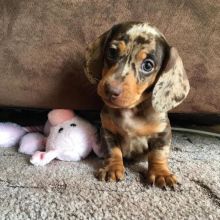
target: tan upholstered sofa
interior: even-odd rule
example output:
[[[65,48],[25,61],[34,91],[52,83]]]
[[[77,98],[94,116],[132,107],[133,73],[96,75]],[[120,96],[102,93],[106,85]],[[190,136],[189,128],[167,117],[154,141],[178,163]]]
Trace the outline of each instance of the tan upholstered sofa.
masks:
[[[100,109],[101,103],[96,94],[95,88],[90,85],[83,72],[84,52],[87,45],[103,32],[116,23],[129,20],[138,20],[150,22],[159,28],[165,35],[169,43],[177,47],[182,57],[191,85],[190,94],[183,104],[173,111],[178,112],[203,112],[216,113],[220,111],[220,107],[219,40],[219,29],[216,24],[219,19],[219,2],[214,0],[190,0],[87,0],[0,0],[0,106],[6,106],[48,108],[61,107],[69,107],[77,109]]]

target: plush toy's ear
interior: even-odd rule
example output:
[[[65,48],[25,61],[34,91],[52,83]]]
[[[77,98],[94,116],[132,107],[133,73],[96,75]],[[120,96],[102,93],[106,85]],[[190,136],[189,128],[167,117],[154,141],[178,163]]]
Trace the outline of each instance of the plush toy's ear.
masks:
[[[101,79],[101,75],[104,63],[104,54],[105,46],[108,40],[110,35],[111,35],[112,29],[109,30],[96,39],[95,42],[92,43],[87,47],[85,57],[86,61],[85,66],[85,73],[87,77],[92,84],[97,84],[100,79]]]
[[[55,126],[66,121],[71,120],[74,116],[74,112],[72,110],[64,109],[57,109],[50,111],[48,114],[48,119],[51,125],[54,126]]]
[[[170,49],[169,56],[168,60],[153,90],[152,100],[152,104],[155,110],[159,112],[166,112],[170,110],[180,104],[186,97],[188,93],[190,88],[188,79],[184,69],[182,61],[180,57],[176,48],[172,47]]]

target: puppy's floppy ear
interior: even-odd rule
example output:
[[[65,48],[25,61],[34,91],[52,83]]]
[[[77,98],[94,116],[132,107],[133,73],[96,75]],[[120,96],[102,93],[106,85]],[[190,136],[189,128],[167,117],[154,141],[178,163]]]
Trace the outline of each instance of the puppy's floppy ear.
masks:
[[[159,112],[166,112],[170,110],[180,104],[186,97],[188,93],[190,88],[188,79],[184,69],[182,61],[180,57],[176,48],[172,47],[171,46],[169,54],[169,57],[165,66],[153,90],[152,100],[152,104],[155,110]]]
[[[97,84],[100,79],[101,79],[101,75],[103,67],[104,61],[104,52],[106,44],[111,34],[111,28],[110,30],[106,32],[100,36],[92,43],[87,47],[85,57],[86,61],[85,68],[85,73],[87,77],[92,84]]]

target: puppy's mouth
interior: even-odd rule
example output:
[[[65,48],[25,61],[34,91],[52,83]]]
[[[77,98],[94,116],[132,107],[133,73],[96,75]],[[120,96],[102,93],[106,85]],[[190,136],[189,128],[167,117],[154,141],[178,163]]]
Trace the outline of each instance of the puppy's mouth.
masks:
[[[115,100],[111,98],[110,99],[108,98],[102,98],[102,99],[106,105],[112,108],[127,108],[127,106],[122,104],[119,104],[115,103]]]
[[[111,98],[101,97],[105,104],[110,107],[113,108],[131,108],[135,106],[139,103],[141,102],[140,97],[139,99],[127,100],[120,99],[112,97]]]

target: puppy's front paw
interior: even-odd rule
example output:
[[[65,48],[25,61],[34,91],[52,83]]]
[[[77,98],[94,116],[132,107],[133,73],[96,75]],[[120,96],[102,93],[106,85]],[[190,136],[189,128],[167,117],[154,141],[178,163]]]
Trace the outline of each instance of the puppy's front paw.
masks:
[[[124,179],[124,177],[125,169],[122,161],[120,160],[114,160],[110,159],[104,167],[104,168],[99,169],[96,175],[97,178],[101,181],[120,181]]]
[[[147,175],[147,183],[151,185],[156,185],[157,187],[164,188],[167,186],[173,188],[177,184],[177,180],[176,176],[171,173],[168,169],[155,169],[151,168],[153,169],[148,170]]]

